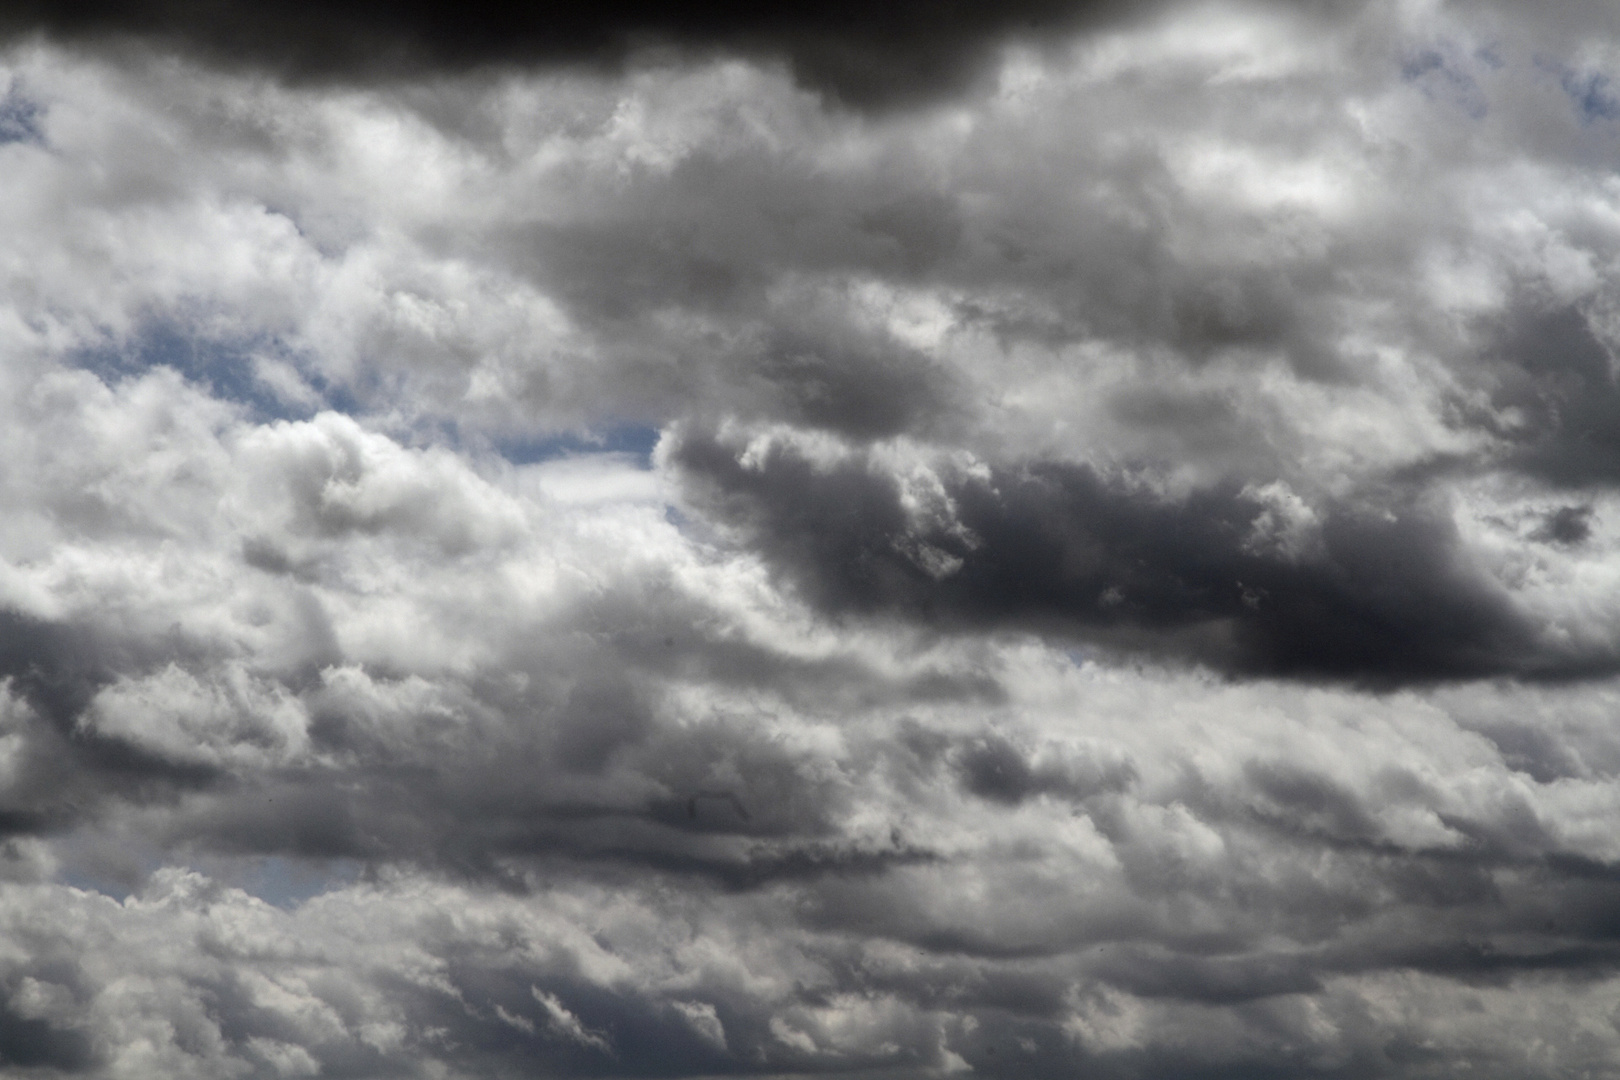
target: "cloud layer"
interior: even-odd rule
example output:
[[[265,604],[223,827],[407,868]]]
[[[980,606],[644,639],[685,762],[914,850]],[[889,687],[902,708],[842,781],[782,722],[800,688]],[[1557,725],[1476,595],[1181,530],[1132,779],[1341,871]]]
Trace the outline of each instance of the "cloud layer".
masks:
[[[1014,37],[1029,40],[1132,14],[1122,0],[1029,0],[993,5],[906,2],[883,5],[792,2],[765,6],[722,0],[677,5],[620,0],[586,6],[538,6],[499,0],[456,5],[433,0],[380,4],[372,0],[339,0],[316,9],[294,0],[243,7],[223,2],[183,3],[170,0],[115,3],[95,1],[67,6],[31,1],[12,6],[0,20],[0,33],[103,46],[165,47],[213,64],[244,64],[292,77],[344,82],[394,81],[428,74],[541,64],[615,69],[637,55],[658,49],[700,56],[737,52],[769,62],[784,62],[801,82],[856,107],[892,106],[949,92],[970,81],[997,46]]]
[[[272,5],[247,18],[167,6],[10,15],[0,130],[0,872],[0,1061],[7,1070],[97,1076],[1260,1076],[1613,1075],[1616,1061],[1620,601],[1614,292],[1620,261],[1615,28],[1585,6],[1281,5],[1187,3],[1125,8],[1035,4],[930,21],[909,7],[871,23],[825,7],[683,14],[601,7],[560,32],[504,10],[449,27],[438,8],[341,5],[319,26]]]

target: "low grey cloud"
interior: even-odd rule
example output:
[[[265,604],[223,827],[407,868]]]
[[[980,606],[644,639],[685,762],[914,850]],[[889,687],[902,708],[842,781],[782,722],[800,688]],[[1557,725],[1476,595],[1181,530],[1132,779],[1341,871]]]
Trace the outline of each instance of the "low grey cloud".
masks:
[[[787,441],[730,445],[705,432],[679,435],[668,455],[690,479],[696,504],[740,530],[742,543],[763,553],[812,603],[833,613],[896,614],[942,630],[1013,626],[1068,633],[1104,644],[1180,653],[1237,673],[1350,678],[1379,682],[1511,674],[1543,678],[1602,673],[1615,662],[1611,649],[1571,654],[1516,609],[1510,592],[1473,566],[1443,508],[1405,494],[1346,499],[1288,523],[1262,489],[1229,483],[1166,498],[1144,477],[1106,477],[1092,467],[1054,461],[928,473],[927,502],[919,512],[914,480],[861,453],[819,462]]]

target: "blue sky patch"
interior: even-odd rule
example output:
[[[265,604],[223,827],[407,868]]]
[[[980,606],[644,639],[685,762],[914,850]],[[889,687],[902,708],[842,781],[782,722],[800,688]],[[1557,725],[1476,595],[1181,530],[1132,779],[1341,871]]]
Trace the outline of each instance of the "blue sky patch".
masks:
[[[512,464],[531,464],[584,454],[616,453],[634,456],[643,467],[650,467],[652,453],[661,435],[660,428],[640,425],[610,426],[596,431],[558,435],[536,440],[497,440],[494,447]]]
[[[0,98],[0,144],[15,143],[43,144],[44,140],[39,122],[44,112],[44,108],[24,95],[15,77],[9,82],[4,96]]]
[[[361,864],[352,858],[314,861],[275,856],[243,860],[233,868],[211,865],[205,868],[210,877],[241,889],[266,902],[284,909],[295,908],[314,896],[355,883],[361,875]]]
[[[1561,80],[1564,91],[1576,105],[1584,121],[1613,120],[1620,118],[1620,96],[1612,80],[1602,72],[1590,72],[1584,73],[1566,72]]]
[[[293,361],[288,350],[271,335],[236,338],[213,337],[188,331],[178,319],[161,318],[148,321],[138,332],[124,340],[76,350],[67,357],[69,363],[92,372],[112,384],[161,366],[173,369],[192,382],[207,388],[214,397],[246,405],[256,420],[305,419],[326,408],[355,413],[359,405],[346,388],[335,385]],[[268,356],[285,362],[320,400],[314,402],[290,400],[262,377],[257,359]]]
[[[1452,50],[1442,47],[1419,50],[1409,55],[1402,65],[1401,72],[1403,80],[1416,86],[1427,98],[1447,103],[1459,109],[1473,119],[1482,119],[1488,111],[1488,102],[1482,89],[1476,80],[1463,66]],[[1502,66],[1498,58],[1494,64],[1476,53],[1476,59],[1492,69]]]

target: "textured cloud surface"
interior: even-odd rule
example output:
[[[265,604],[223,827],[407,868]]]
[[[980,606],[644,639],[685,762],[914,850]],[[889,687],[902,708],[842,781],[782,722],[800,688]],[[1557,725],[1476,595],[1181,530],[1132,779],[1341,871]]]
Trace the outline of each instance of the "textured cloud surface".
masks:
[[[553,27],[514,10],[282,5],[23,5],[0,21],[0,1073],[100,1077],[1118,1077],[1620,1077],[1620,38],[1620,22],[1595,5],[1042,3],[863,13],[832,5],[596,6]]]

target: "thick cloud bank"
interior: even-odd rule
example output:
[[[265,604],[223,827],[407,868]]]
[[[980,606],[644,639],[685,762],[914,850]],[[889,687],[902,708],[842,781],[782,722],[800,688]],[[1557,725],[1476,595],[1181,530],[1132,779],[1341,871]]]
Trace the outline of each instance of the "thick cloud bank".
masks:
[[[833,0],[786,0],[770,4],[725,0],[673,3],[644,0],[608,0],[592,4],[524,3],[519,0],[392,0],[284,0],[246,5],[220,0],[90,0],[64,4],[42,0],[19,0],[0,16],[0,33],[102,45],[157,44],[212,63],[244,63],[294,77],[365,82],[493,67],[517,67],[539,63],[613,68],[649,50],[676,50],[693,55],[738,52],[769,61],[785,61],[799,80],[850,106],[881,107],[922,99],[958,88],[973,77],[996,46],[1011,38],[1030,40],[1133,13],[1127,0],[1015,0],[993,4],[907,0],[877,4]]]
[[[1620,184],[1620,26],[1598,5],[1192,4],[968,5],[950,19],[907,4],[868,18],[831,6],[570,9],[567,17],[338,3],[317,20],[301,5],[42,5],[9,13],[0,67],[0,941],[0,1073],[48,1077],[1110,1077],[1620,1077]]]

